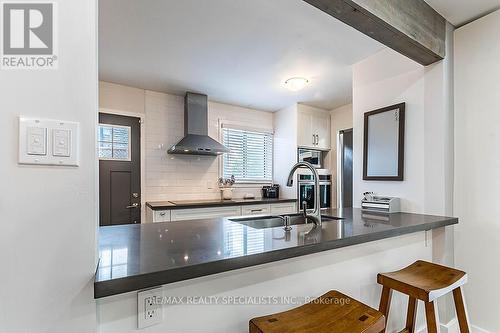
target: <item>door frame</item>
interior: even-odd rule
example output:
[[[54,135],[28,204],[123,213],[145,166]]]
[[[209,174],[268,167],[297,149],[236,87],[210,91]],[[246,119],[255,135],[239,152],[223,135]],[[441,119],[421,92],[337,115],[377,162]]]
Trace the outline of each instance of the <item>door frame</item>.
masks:
[[[125,116],[140,118],[140,147],[141,151],[140,156],[140,164],[141,172],[140,176],[141,182],[141,224],[146,223],[146,208],[145,183],[146,179],[145,174],[145,152],[146,148],[145,133],[144,129],[146,116],[144,113],[138,113],[107,108],[99,107],[98,114],[102,113]],[[97,136],[97,131],[99,123],[96,126],[96,138]],[[98,154],[96,153],[97,161],[98,163],[99,159]],[[98,204],[99,202],[99,194],[100,194],[98,189]],[[98,172],[99,170],[99,164],[98,166]],[[98,207],[99,212],[100,207]],[[97,144],[96,147],[97,150]]]
[[[344,143],[343,140],[343,135],[342,137],[343,132],[349,131],[353,133],[353,139],[354,137],[354,127],[342,129],[337,132],[337,167],[337,197],[336,204],[337,208],[342,208],[343,204],[343,181],[344,177],[343,170],[344,157],[343,150]],[[353,207],[354,205],[354,197],[353,199]],[[354,160],[353,163],[354,165]]]

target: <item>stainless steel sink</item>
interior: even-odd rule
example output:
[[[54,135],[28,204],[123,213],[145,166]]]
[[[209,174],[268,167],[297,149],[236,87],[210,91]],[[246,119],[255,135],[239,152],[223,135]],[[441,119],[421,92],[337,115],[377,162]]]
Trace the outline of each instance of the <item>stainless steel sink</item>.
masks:
[[[278,216],[249,216],[251,217],[235,218],[229,220],[235,222],[257,229],[273,228],[277,227],[284,226],[284,220]],[[290,218],[290,225],[295,225],[306,224],[305,218],[300,214],[287,214]],[[342,220],[339,218],[321,215],[323,222],[326,222],[336,220]]]

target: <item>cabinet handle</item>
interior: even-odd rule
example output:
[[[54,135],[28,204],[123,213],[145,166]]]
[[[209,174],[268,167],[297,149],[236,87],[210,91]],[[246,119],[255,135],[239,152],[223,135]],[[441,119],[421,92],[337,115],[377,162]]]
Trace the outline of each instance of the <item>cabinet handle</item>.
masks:
[[[315,134],[311,135],[313,136],[313,145],[316,145],[316,135]]]
[[[261,212],[264,210],[262,209],[252,209],[251,212]]]
[[[124,207],[127,209],[131,209],[140,207],[139,206],[139,204],[137,203],[133,203],[132,205]]]
[[[167,215],[166,214],[165,212],[162,212],[158,215],[163,216]]]

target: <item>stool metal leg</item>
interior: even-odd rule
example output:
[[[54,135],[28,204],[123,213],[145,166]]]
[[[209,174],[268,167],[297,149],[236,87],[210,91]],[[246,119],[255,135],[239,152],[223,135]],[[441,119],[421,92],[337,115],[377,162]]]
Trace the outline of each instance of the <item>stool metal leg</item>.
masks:
[[[385,320],[386,324],[384,330],[381,331],[381,333],[385,333],[386,329],[387,329],[388,323],[389,313],[392,296],[392,290],[384,285],[382,292],[379,308],[379,311],[385,316]]]
[[[415,333],[416,318],[417,312],[417,306],[418,302],[416,298],[412,297],[409,297],[407,314],[406,327],[405,331],[409,333]]]
[[[432,301],[434,302],[425,302],[426,317],[428,333],[440,333],[439,318],[436,306],[436,301]]]
[[[453,294],[455,305],[458,320],[461,333],[468,333],[470,332],[470,328],[468,322],[467,315],[465,307],[465,302],[463,296],[462,290],[460,287],[453,290]]]

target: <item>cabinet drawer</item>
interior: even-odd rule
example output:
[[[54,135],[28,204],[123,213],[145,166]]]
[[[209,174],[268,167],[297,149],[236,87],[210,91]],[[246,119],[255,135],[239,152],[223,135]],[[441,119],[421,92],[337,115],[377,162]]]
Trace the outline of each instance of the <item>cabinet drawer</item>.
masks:
[[[287,203],[283,203],[273,204],[271,206],[271,214],[273,215],[290,214],[297,213],[297,206],[295,202],[291,202]]]
[[[242,206],[242,214],[243,216],[248,215],[269,215],[271,211],[271,208],[269,204],[262,204],[258,205],[254,205]]]
[[[184,209],[172,210],[171,215],[171,221],[191,220],[202,219],[217,218],[221,217],[240,216],[241,214],[241,206],[231,206],[229,207],[216,207],[202,208]]]
[[[171,211],[169,210],[164,210],[160,211],[154,211],[154,217],[153,222],[169,222],[171,219]]]

